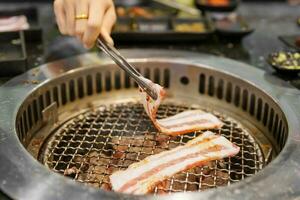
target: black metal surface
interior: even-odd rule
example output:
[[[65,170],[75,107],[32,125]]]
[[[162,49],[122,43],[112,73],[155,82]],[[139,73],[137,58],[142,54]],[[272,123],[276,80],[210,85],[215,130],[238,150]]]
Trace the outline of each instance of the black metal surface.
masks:
[[[29,68],[36,65],[40,64],[43,60],[42,56],[43,52],[43,47],[42,30],[36,27],[31,29],[22,31],[6,32],[0,33],[1,42],[0,43],[1,48],[6,50],[1,53],[2,55],[0,59],[0,64],[1,68],[0,75],[4,81],[8,79],[7,77],[12,77],[24,72]],[[18,36],[14,38],[14,36]],[[1,79],[0,82],[1,85]]]
[[[286,35],[279,36],[279,39],[283,42],[288,46],[289,46],[294,49],[298,51],[300,51],[300,46],[296,44],[296,40],[300,38],[300,34],[296,35],[290,35],[284,36]]]
[[[12,76],[25,72],[27,69],[27,56],[25,40],[24,32],[22,31],[19,31],[15,32],[4,32],[0,33],[0,47],[2,50],[0,56],[0,76]]]
[[[1,66],[0,77],[11,77],[17,75],[26,71],[28,66],[31,66],[35,64],[40,64],[41,58],[38,57],[42,54],[41,48],[42,44],[42,31],[39,25],[39,20],[37,7],[31,6],[20,7],[18,6],[12,7],[14,6],[0,6],[0,17],[15,16],[22,15],[26,16],[30,28],[21,32],[17,31],[6,32],[0,33],[1,40],[0,44],[2,49],[6,49],[3,52],[4,56],[1,56]],[[14,40],[10,39],[15,35],[19,35],[20,39],[19,45],[15,44]],[[9,56],[9,59],[4,58]]]

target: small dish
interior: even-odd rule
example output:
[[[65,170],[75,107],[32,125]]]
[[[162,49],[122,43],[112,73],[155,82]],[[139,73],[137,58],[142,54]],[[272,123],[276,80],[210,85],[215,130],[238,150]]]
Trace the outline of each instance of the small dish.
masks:
[[[224,37],[228,37],[234,39],[240,39],[247,35],[248,35],[254,31],[254,29],[250,27],[246,21],[240,16],[233,17],[235,18],[228,17],[221,19],[215,20],[216,33]]]
[[[229,12],[234,10],[237,8],[239,1],[240,0],[195,0],[195,3],[196,7],[202,11],[208,11],[225,12]]]
[[[300,53],[298,52],[287,52],[279,51],[281,52],[276,52],[269,55],[267,62],[277,71],[281,73],[287,74],[298,75],[296,74],[300,72]]]

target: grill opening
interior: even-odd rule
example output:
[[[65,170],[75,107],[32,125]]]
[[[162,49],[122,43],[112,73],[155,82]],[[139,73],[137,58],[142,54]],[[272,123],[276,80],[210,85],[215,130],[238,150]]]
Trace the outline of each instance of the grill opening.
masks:
[[[204,94],[205,90],[205,75],[203,74],[200,75],[199,91],[201,94]]]
[[[188,85],[189,83],[189,78],[185,76],[184,76],[180,78],[180,82],[184,85]]]
[[[112,65],[81,69],[49,81],[35,90],[23,103],[18,112],[16,123],[17,133],[21,142],[33,156],[51,170],[73,179],[78,182],[109,190],[109,175],[118,170],[126,169],[129,165],[146,157],[184,144],[202,132],[196,132],[176,137],[171,137],[158,133],[146,115],[142,106],[137,99],[139,99],[135,83],[128,75]],[[151,62],[146,64],[137,62],[138,70],[145,76],[163,85],[170,95],[166,102],[161,106],[157,114],[160,119],[188,109],[203,108],[213,113],[223,121],[225,125],[220,129],[213,130],[216,134],[221,134],[241,148],[239,154],[234,157],[212,162],[202,167],[179,173],[163,182],[155,188],[154,194],[191,191],[199,191],[233,184],[257,173],[277,156],[285,144],[288,128],[284,115],[280,108],[268,95],[246,82],[226,74],[209,69],[190,66],[188,72],[177,73],[187,66],[182,64]],[[190,90],[186,90],[186,84],[190,86]]]
[[[240,88],[241,87],[237,86],[235,88],[235,96],[234,103],[238,108],[240,101]]]
[[[215,88],[215,84],[214,77],[210,76],[209,79],[209,83],[208,94],[211,96],[215,95],[214,94]]]
[[[227,86],[226,90],[227,88],[226,93],[226,101],[229,103],[231,103],[232,97],[232,86],[231,82],[228,82]]]

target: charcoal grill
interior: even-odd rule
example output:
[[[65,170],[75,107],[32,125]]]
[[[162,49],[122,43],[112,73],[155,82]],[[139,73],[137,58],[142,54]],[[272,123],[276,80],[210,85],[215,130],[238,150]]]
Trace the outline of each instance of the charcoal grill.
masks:
[[[109,191],[109,175],[115,171],[125,169],[131,164],[153,154],[170,149],[182,144],[202,133],[196,132],[181,136],[173,137],[158,133],[146,115],[140,103],[136,84],[122,71],[103,55],[88,54],[47,64],[32,70],[10,81],[0,89],[0,186],[1,190],[14,199],[109,199],[120,198],[127,199],[140,198],[193,199],[197,198],[230,199],[247,199],[260,198],[273,199],[292,198],[300,194],[299,184],[300,140],[300,96],[300,92],[274,77],[266,77],[262,71],[238,62],[208,55],[179,51],[145,50],[125,50],[123,52],[144,76],[164,86],[168,92],[168,97],[158,111],[158,117],[163,118],[188,109],[202,109],[213,113],[226,124],[220,129],[211,130],[224,136],[241,148],[239,154],[234,157],[212,162],[205,166],[179,173],[157,186],[151,195],[143,196],[132,196]]]

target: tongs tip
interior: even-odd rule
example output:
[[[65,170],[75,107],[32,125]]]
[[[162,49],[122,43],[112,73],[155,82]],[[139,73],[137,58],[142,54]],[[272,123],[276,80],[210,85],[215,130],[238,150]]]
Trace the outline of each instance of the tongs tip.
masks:
[[[146,93],[154,100],[157,100],[158,96],[156,92],[152,89],[151,90],[147,89],[149,90],[145,89]]]

